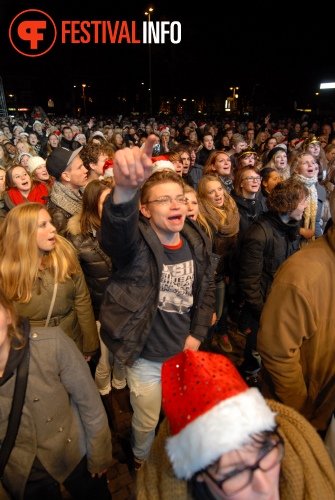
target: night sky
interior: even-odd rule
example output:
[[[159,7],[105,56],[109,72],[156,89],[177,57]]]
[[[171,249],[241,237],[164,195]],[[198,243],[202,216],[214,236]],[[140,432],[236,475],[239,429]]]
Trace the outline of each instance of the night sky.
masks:
[[[164,44],[151,45],[152,90],[153,100],[174,95],[198,99],[213,99],[218,94],[226,96],[231,95],[230,86],[240,86],[239,95],[246,100],[257,99],[268,103],[269,108],[288,103],[293,106],[294,101],[303,107],[312,104],[321,81],[335,81],[335,64],[332,56],[333,36],[333,21],[331,13],[311,11],[300,4],[292,7],[292,2],[282,2],[274,7],[265,1],[243,3],[221,2],[219,7],[203,1],[200,8],[189,2],[166,1],[149,4],[142,1],[133,2],[91,1],[88,7],[81,2],[60,0],[51,2],[2,2],[0,8],[0,74],[6,92],[14,92],[19,95],[29,88],[33,105],[38,104],[46,108],[47,98],[53,98],[58,109],[79,104],[81,83],[87,84],[97,109],[112,113],[117,109],[120,97],[146,99],[149,85],[149,47],[144,44],[61,44],[61,20],[100,20],[137,22],[137,34],[141,39],[141,23],[148,18],[143,14],[150,4],[154,8],[151,21],[180,21],[182,30],[181,43],[175,45],[168,41]],[[11,45],[8,34],[9,25],[15,16],[26,9],[39,9],[49,14],[56,23],[58,36],[54,47],[44,56],[30,58],[17,53]],[[324,103],[331,102],[334,96],[331,91],[321,97]]]

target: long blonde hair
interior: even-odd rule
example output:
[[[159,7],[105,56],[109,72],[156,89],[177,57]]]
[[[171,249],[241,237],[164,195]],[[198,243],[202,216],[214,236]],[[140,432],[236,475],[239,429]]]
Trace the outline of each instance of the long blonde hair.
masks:
[[[33,286],[38,276],[39,252],[37,241],[38,217],[41,209],[47,210],[44,205],[33,202],[29,202],[17,206],[9,211],[0,229],[0,283],[8,299],[22,303],[27,303],[31,300]],[[55,235],[56,243],[54,249],[45,256],[44,262],[49,268],[56,281],[64,282],[79,269],[79,264],[75,250],[71,243],[61,236]]]
[[[236,204],[234,200],[228,193],[223,186],[223,206],[220,208],[214,206],[207,198],[206,188],[209,181],[214,181],[218,182],[222,185],[219,180],[217,176],[208,174],[203,176],[199,182],[197,190],[200,211],[209,221],[215,228],[216,231],[220,230],[220,226],[225,225],[232,214],[237,214],[237,209]]]

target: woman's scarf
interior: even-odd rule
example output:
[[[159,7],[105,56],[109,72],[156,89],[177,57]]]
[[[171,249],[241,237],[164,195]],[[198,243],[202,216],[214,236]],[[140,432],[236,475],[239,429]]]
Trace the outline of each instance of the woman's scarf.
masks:
[[[307,206],[304,212],[304,229],[311,229],[315,232],[315,227],[316,217],[318,206],[318,197],[316,187],[318,180],[316,175],[311,178],[305,177],[299,174],[295,174],[295,176],[299,181],[305,185],[309,193],[306,199]],[[315,241],[315,236],[305,241]]]
[[[9,197],[13,204],[19,205],[28,201],[33,202],[37,202],[43,204],[47,204],[48,194],[48,190],[46,186],[42,183],[40,183],[32,188],[27,197],[24,197],[17,188],[9,188],[8,193]]]

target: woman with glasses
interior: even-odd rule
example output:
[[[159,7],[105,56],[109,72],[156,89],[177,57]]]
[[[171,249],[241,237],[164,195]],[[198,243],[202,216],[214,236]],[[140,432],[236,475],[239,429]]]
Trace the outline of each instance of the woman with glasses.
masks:
[[[335,495],[335,472],[322,440],[305,418],[289,407],[271,400],[265,400],[257,389],[248,387],[232,363],[226,358],[218,354],[186,350],[165,362],[162,367],[162,383],[163,409],[166,417],[162,422],[147,461],[137,475],[137,500],[169,500],[174,497],[183,500],[306,500],[332,499]]]

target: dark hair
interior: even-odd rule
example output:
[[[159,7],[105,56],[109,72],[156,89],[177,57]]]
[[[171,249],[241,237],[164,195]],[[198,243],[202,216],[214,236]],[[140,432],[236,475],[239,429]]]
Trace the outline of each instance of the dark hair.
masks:
[[[294,177],[290,177],[290,178],[281,182],[275,186],[273,190],[269,194],[267,201],[267,206],[269,211],[277,212],[281,214],[286,214],[294,210],[302,200],[308,196],[309,192],[305,185],[300,181]]]
[[[272,172],[274,172],[278,173],[277,169],[272,167],[265,167],[260,170],[260,174],[262,181],[262,185],[263,183],[263,181],[268,181]]]
[[[99,203],[99,199],[102,193],[107,189],[111,189],[111,184],[107,181],[96,179],[89,182],[88,183],[85,188],[82,199],[82,207],[80,221],[80,228],[83,235],[87,235],[91,232],[92,228],[96,229],[96,230],[100,228],[101,224],[98,207]]]

